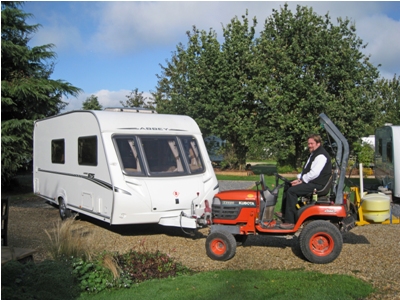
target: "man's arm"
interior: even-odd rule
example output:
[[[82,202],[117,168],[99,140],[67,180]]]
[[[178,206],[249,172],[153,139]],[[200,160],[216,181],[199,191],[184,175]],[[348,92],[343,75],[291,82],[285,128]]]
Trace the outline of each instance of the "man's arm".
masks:
[[[302,181],[306,183],[307,183],[316,178],[319,176],[327,161],[327,159],[324,155],[320,154],[321,155],[316,156],[313,162],[312,162],[310,171],[302,176]]]

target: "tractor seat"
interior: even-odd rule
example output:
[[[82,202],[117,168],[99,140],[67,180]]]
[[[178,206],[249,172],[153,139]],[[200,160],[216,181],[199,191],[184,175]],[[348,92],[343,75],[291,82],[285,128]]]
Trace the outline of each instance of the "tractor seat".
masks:
[[[266,188],[265,190],[261,191],[260,212],[259,219],[262,220],[272,220],[273,218],[273,213],[277,202],[278,194],[280,186],[277,187],[276,187],[271,191],[270,189]]]
[[[323,188],[322,188],[316,192],[318,196],[318,200],[320,201],[327,197],[325,197],[329,192],[333,183],[333,179],[334,177],[335,176],[331,175],[328,181]],[[307,198],[311,198],[312,197],[312,193],[306,195]],[[323,197],[325,198],[322,198]]]

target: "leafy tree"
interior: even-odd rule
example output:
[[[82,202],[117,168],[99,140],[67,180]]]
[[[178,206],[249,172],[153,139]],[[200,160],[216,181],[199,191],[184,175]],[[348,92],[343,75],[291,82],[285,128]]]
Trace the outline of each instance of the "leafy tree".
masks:
[[[98,98],[97,96],[93,95],[89,96],[91,97],[87,97],[85,101],[83,102],[82,107],[83,110],[102,110],[103,108],[101,104],[99,103]]]
[[[152,101],[147,101],[146,103],[147,97],[143,97],[143,92],[138,92],[138,88],[137,88],[133,90],[132,90],[129,95],[126,96],[127,100],[125,102],[121,101],[119,102],[125,107],[138,107],[151,109],[155,109],[155,108]]]
[[[243,17],[243,24],[236,18],[232,19],[231,23],[224,28],[225,43],[221,46],[214,31],[199,31],[194,26],[192,32],[187,32],[188,40],[187,50],[182,44],[178,45],[177,50],[171,60],[166,67],[162,66],[163,72],[159,79],[157,90],[169,100],[169,104],[164,102],[161,109],[157,106],[158,111],[169,113],[185,114],[191,116],[197,121],[204,135],[214,134],[229,142],[234,151],[236,158],[232,159],[233,165],[244,167],[247,153],[251,139],[255,132],[254,111],[256,107],[251,89],[251,65],[253,57],[251,51],[255,32],[254,27],[256,23],[254,19],[254,26],[249,27],[247,15]]]
[[[22,2],[1,2],[1,9],[1,140],[2,186],[8,183],[18,170],[32,160],[32,133],[34,120],[54,115],[67,105],[62,100],[62,96],[72,95],[76,96],[81,90],[62,80],[50,80],[54,67],[53,59],[57,56],[51,50],[54,46],[50,44],[29,48],[28,43],[32,34],[38,30],[40,25],[30,25],[25,22],[31,15],[20,10]]]
[[[171,61],[167,61],[167,66],[160,65],[163,71],[161,75],[157,75],[159,79],[157,89],[157,111],[163,113],[171,113],[188,115],[194,118],[197,122],[205,135],[212,133],[214,124],[212,120],[215,118],[220,107],[220,95],[214,93],[220,93],[218,75],[222,67],[219,56],[220,50],[220,46],[216,38],[216,34],[211,29],[210,32],[200,31],[195,26],[191,31],[187,31],[188,41],[187,49],[181,44],[178,45],[176,50],[173,55]]]
[[[246,13],[241,22],[236,16],[223,30],[224,41],[220,46],[213,30],[208,33],[195,29],[189,34],[187,48],[179,44],[171,60],[162,69],[157,88],[162,110],[168,113],[188,114],[196,120],[205,135],[212,133],[226,140],[234,148],[238,166],[243,166],[248,152],[257,153],[263,149],[276,154],[279,163],[297,168],[306,154],[306,138],[311,133],[322,133],[317,116],[323,112],[331,118],[348,139],[350,145],[368,132],[365,124],[376,125],[376,112],[379,107],[375,98],[376,88],[374,81],[378,78],[378,70],[360,50],[366,46],[356,34],[356,27],[347,19],[338,19],[338,25],[333,25],[328,13],[323,17],[315,14],[311,8],[298,6],[293,14],[286,3],[280,10],[274,10],[271,16],[266,19],[259,37],[255,38],[256,18],[250,26]]]
[[[381,107],[376,112],[376,113],[380,112],[379,126],[383,126],[385,123],[391,123],[394,125],[400,125],[400,84],[399,77],[395,74],[392,80],[381,79],[376,82],[377,101]]]
[[[350,145],[361,136],[365,135],[364,123],[375,122],[376,103],[370,99],[374,91],[374,81],[378,76],[378,71],[360,49],[366,47],[356,33],[355,25],[346,20],[339,18],[337,27],[332,23],[328,14],[323,17],[316,15],[311,8],[297,6],[296,12],[292,14],[286,3],[280,11],[274,10],[272,14],[266,21],[257,44],[257,58],[265,65],[258,79],[259,85],[265,89],[260,95],[260,99],[265,106],[265,138],[271,148],[275,149],[280,163],[299,167],[301,158],[306,154],[305,144],[308,133],[322,132],[319,127],[318,115],[323,112],[331,118],[348,139]]]
[[[254,137],[257,133],[258,121],[257,114],[258,102],[256,96],[257,87],[255,85],[254,76],[256,70],[254,66],[254,44],[255,28],[258,21],[254,18],[251,26],[246,13],[242,18],[242,23],[236,16],[223,30],[224,42],[222,46],[222,57],[224,65],[224,72],[221,77],[221,87],[224,91],[221,95],[223,105],[218,115],[214,121],[216,123],[220,136],[230,142],[237,157],[237,164],[241,169],[246,165],[246,155],[250,148]]]

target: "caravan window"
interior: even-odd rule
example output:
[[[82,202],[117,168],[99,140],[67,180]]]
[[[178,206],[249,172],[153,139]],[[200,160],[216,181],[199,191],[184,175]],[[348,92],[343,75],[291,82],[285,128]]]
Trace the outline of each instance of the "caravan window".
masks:
[[[116,147],[123,170],[127,175],[143,175],[143,168],[139,158],[138,152],[139,153],[134,137],[115,137],[114,140]]]
[[[184,151],[186,157],[188,162],[189,168],[191,173],[202,173],[204,170],[203,164],[197,142],[195,138],[190,136],[188,137],[181,137],[180,140],[182,144]]]
[[[390,141],[388,142],[387,142],[386,146],[386,150],[387,162],[391,163],[393,162],[392,155],[392,142]]]
[[[186,172],[185,170],[181,152],[176,137],[145,137],[141,136],[140,139],[142,147],[143,148],[150,174],[153,175],[159,175],[163,176],[174,175],[181,175]]]
[[[52,163],[60,164],[64,164],[65,162],[65,143],[64,139],[60,139],[56,140],[52,140],[51,143],[51,155]]]
[[[98,159],[97,158],[97,136],[88,136],[86,137],[79,137],[78,140],[78,161],[79,165],[97,166]]]
[[[382,138],[379,138],[378,143],[378,152],[380,156],[381,158],[383,154],[383,147]]]
[[[196,139],[192,136],[185,136],[181,137],[175,136],[114,136],[113,140],[116,151],[119,158],[123,173],[129,176],[145,176],[145,174],[153,177],[176,176],[203,173],[205,170],[200,151]]]

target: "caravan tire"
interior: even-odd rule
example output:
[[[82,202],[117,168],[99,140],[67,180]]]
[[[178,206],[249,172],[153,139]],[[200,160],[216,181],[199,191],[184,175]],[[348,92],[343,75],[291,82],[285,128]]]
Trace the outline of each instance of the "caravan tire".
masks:
[[[71,210],[67,208],[65,200],[62,198],[60,198],[59,201],[59,211],[61,219],[64,220],[73,217],[73,214]]]

